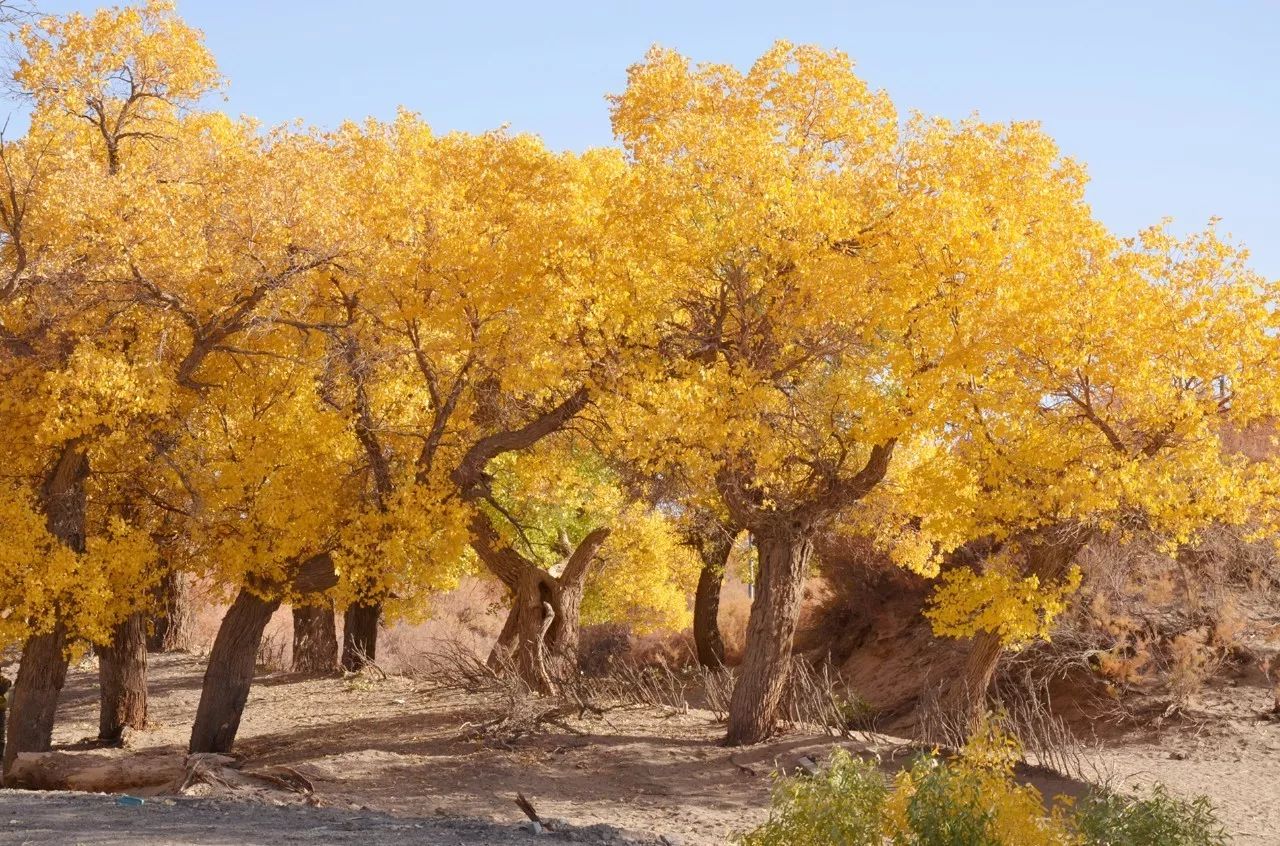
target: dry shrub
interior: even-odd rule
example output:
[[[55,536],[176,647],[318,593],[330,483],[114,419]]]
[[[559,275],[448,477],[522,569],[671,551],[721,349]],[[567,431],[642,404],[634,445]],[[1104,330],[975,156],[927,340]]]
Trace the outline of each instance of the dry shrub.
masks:
[[[579,669],[588,676],[598,677],[608,674],[615,666],[619,666],[630,659],[633,646],[633,637],[630,626],[620,623],[606,623],[583,627],[580,633],[578,659]]]
[[[291,643],[280,631],[266,631],[259,644],[255,660],[255,669],[261,673],[269,673],[284,672],[290,669],[291,653]]]

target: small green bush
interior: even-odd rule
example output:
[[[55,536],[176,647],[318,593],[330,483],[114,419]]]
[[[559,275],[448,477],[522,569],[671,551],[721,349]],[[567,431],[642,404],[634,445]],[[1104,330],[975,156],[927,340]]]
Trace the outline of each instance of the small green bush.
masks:
[[[770,819],[765,825],[741,837],[739,842],[745,846],[828,846],[835,843],[844,846],[882,846],[881,821],[888,792],[888,782],[875,762],[853,757],[843,750],[837,749],[831,755],[827,769],[819,776],[811,778],[789,778],[780,780],[774,792]]]
[[[1146,796],[1128,797],[1109,790],[1100,790],[1090,794],[1075,809],[1074,818],[1075,826],[1086,846],[1223,846],[1229,839],[1209,800],[1202,796],[1188,801],[1170,795],[1163,785],[1155,785]]]

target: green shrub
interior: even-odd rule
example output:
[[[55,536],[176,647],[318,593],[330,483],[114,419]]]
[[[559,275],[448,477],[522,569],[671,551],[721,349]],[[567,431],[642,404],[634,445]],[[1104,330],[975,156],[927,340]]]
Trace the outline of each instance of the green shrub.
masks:
[[[882,820],[889,784],[875,762],[853,757],[839,748],[832,753],[827,769],[817,777],[781,779],[774,792],[770,818],[766,824],[740,838],[743,846],[818,846],[882,846]]]
[[[1209,800],[1202,796],[1189,800],[1180,799],[1169,794],[1163,785],[1155,785],[1146,796],[1127,797],[1110,790],[1100,790],[1090,794],[1075,809],[1074,820],[1076,828],[1086,846],[1222,846],[1230,841]]]

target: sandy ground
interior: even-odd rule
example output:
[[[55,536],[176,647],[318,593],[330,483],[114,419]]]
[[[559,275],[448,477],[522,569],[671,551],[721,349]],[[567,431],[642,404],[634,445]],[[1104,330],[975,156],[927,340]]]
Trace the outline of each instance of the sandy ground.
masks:
[[[794,735],[747,749],[731,750],[715,745],[722,729],[707,712],[678,713],[653,709],[618,710],[513,741],[470,739],[470,729],[492,716],[492,708],[475,697],[431,692],[408,678],[306,678],[281,674],[260,678],[249,700],[236,751],[245,757],[245,770],[283,764],[304,773],[315,784],[314,808],[154,797],[143,808],[119,808],[109,799],[0,792],[0,843],[227,843],[334,842],[415,843],[503,844],[535,841],[513,799],[522,792],[545,818],[562,818],[574,827],[567,835],[543,834],[538,843],[571,837],[581,842],[719,844],[766,818],[771,772],[793,770],[799,755],[823,756],[834,741],[824,737]],[[1149,735],[1115,739],[1089,760],[1099,773],[1121,785],[1159,779],[1178,791],[1207,793],[1218,803],[1238,845],[1280,844],[1280,725],[1256,716],[1265,704],[1265,690],[1226,688],[1205,694],[1199,709]],[[164,656],[152,661],[152,727],[133,738],[134,749],[184,748],[198,697],[203,665],[193,656]],[[71,744],[96,732],[96,675],[84,668],[73,671],[62,701],[55,744]],[[1080,792],[1081,783],[1040,773],[1032,780],[1048,795]],[[907,755],[884,739],[868,739],[872,749],[888,759]]]

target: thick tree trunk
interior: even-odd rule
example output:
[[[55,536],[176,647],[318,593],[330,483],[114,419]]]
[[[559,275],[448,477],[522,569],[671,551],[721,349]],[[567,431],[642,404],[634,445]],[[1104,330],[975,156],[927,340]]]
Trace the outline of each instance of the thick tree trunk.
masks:
[[[66,653],[66,629],[59,621],[51,632],[30,637],[24,646],[18,673],[13,689],[9,708],[8,729],[3,761],[3,770],[7,772],[15,756],[21,752],[45,752],[50,749],[52,733],[59,695],[65,681],[68,665]]]
[[[147,721],[147,675],[146,620],[143,614],[135,612],[114,629],[111,643],[99,649],[100,711],[99,740],[110,742],[120,741],[124,728],[142,729]]]
[[[222,621],[210,654],[189,746],[190,753],[225,753],[231,751],[254,675],[258,650],[266,626],[281,603],[280,599],[267,600],[247,588],[242,588]],[[337,583],[337,575],[329,554],[322,553],[301,562],[294,571],[291,590],[296,597],[327,591]],[[279,585],[270,592],[279,596]]]
[[[347,608],[344,617],[343,649],[341,659],[342,668],[350,672],[355,672],[376,661],[377,632],[379,619],[381,614],[381,604],[368,604],[357,602]]]
[[[184,652],[192,650],[194,633],[195,611],[191,599],[191,575],[176,571],[169,571],[157,589],[157,611],[152,619],[147,641],[147,651],[154,653]]]
[[[14,756],[20,752],[42,752],[49,751],[58,698],[67,673],[66,628],[58,618],[50,632],[30,638],[24,647],[21,665],[13,687],[9,709],[9,726],[7,742],[0,772],[7,769]],[[40,493],[49,532],[72,551],[82,554],[85,550],[85,481],[89,472],[88,457],[77,439],[67,443],[44,479]]]
[[[280,604],[280,600],[267,600],[243,587],[223,619],[210,654],[189,746],[190,753],[231,752],[255,671],[256,658],[265,627]]]
[[[805,576],[812,549],[811,539],[804,532],[763,534],[756,532],[759,555],[758,589],[749,618],[744,656],[730,703],[726,744],[741,745],[761,742],[772,733],[783,696],[790,664],[792,645],[799,614]]]
[[[728,558],[733,546],[733,539],[727,536],[723,539],[710,539],[699,545],[702,566],[695,594],[693,614],[693,634],[697,659],[702,666],[716,669],[724,664],[725,649],[718,621],[721,591]]]
[[[511,669],[533,690],[543,693],[553,693],[563,680],[577,673],[581,607],[587,577],[598,550],[611,531],[603,528],[592,531],[576,548],[570,549],[561,574],[558,578],[519,555],[509,547],[495,545],[496,535],[487,523],[477,524],[473,545],[482,561],[512,590],[512,607],[502,632],[489,658],[490,666],[500,670]],[[569,541],[564,537],[563,544],[568,548]]]
[[[295,672],[319,674],[335,673],[339,665],[335,612],[331,600],[326,599],[323,604],[292,607],[293,630],[292,668]]]

